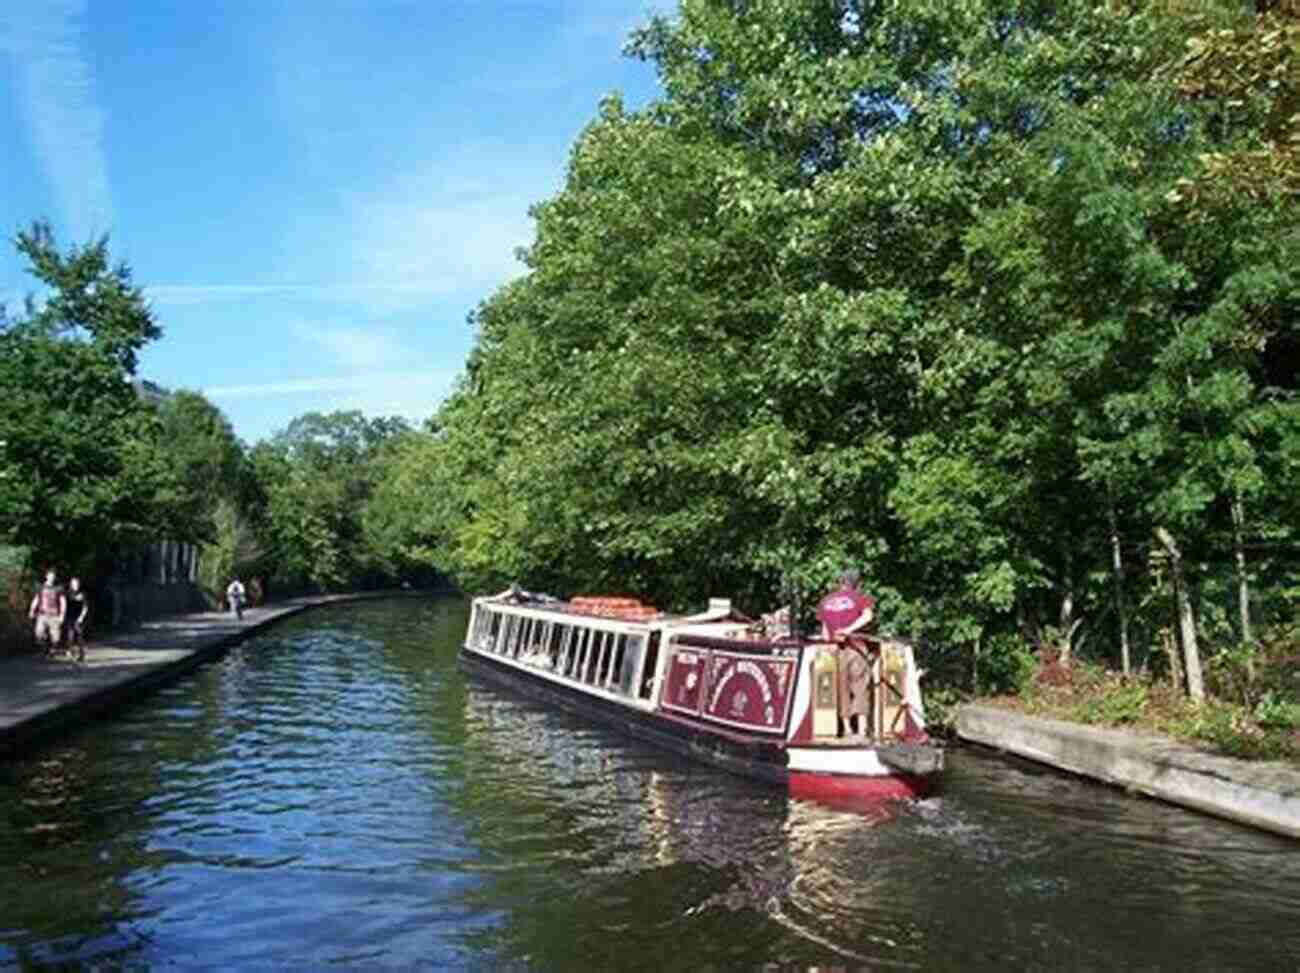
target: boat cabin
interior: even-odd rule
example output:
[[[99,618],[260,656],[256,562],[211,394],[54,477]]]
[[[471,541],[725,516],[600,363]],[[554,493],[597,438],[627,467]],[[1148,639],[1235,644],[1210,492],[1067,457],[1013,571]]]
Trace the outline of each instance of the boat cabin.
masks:
[[[624,705],[766,737],[823,745],[860,743],[864,739],[904,738],[923,726],[910,649],[894,642],[859,640],[857,648],[808,642],[784,636],[770,638],[723,599],[714,599],[706,611],[690,616],[664,615],[631,599],[575,599],[570,602],[508,596],[475,599],[465,649],[485,655],[528,674]],[[909,714],[909,698],[916,701],[916,712]]]

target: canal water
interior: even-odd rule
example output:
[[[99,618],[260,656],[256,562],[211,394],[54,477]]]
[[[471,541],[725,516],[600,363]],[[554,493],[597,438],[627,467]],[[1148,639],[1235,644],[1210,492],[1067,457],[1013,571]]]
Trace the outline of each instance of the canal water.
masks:
[[[871,814],[788,800],[770,788],[714,772],[478,684],[458,670],[455,659],[467,612],[460,600],[403,600],[321,609],[280,624],[184,681],[17,761],[0,764],[0,968],[370,967],[548,970],[1295,970],[1300,968],[1300,845],[981,753],[956,749],[941,795]]]

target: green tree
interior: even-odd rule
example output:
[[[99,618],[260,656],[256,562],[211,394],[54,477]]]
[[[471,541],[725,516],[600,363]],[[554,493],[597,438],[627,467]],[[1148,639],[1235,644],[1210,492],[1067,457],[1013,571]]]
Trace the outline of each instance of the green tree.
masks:
[[[764,604],[783,588],[819,588],[844,561],[864,566],[886,623],[982,652],[1023,638],[1068,655],[1180,622],[1186,666],[1195,666],[1200,565],[1287,534],[1297,472],[1294,194],[1285,178],[1258,179],[1214,159],[1264,150],[1289,159],[1291,47],[1246,8],[1087,2],[683,0],[678,17],[654,19],[629,48],[658,67],[664,98],[636,114],[609,98],[573,147],[563,190],[536,207],[537,239],[525,254],[530,272],[485,300],[473,318],[479,334],[462,383],[437,415],[437,430],[402,454],[381,523],[388,548],[432,559],[472,589],[518,579],[564,591],[625,586],[673,606],[722,590]],[[1145,596],[1162,587],[1148,552],[1172,545],[1189,569],[1176,606]],[[413,496],[422,471],[433,496]],[[1216,186],[1208,171],[1237,173]]]
[[[167,454],[187,494],[191,529],[182,539],[196,541],[211,540],[214,534],[216,511],[223,500],[239,503],[248,485],[244,450],[223,413],[200,393],[180,389],[169,394],[157,407]]]
[[[38,223],[16,235],[15,244],[45,293],[28,299],[24,316],[0,329],[0,440],[8,468],[0,483],[0,541],[29,547],[34,559],[75,567],[114,545],[136,543],[170,533],[183,522],[183,488],[161,445],[159,417],[137,395],[131,383],[139,350],[161,333],[126,265],[111,266],[106,238],[60,253],[48,226]]]
[[[386,574],[386,563],[370,549],[362,523],[378,470],[384,466],[378,461],[390,442],[410,431],[404,420],[393,418],[368,419],[356,410],[324,414],[312,412],[296,418],[283,430],[252,450],[249,458],[260,498],[257,528],[261,549],[278,585],[293,587],[304,585],[328,591],[377,580]]]

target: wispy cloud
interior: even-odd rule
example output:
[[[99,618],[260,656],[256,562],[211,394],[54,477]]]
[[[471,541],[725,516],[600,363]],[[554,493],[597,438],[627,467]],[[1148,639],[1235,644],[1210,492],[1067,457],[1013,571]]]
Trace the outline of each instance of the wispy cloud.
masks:
[[[391,197],[358,206],[353,246],[359,267],[376,275],[384,274],[400,280],[445,286],[449,291],[464,290],[482,291],[521,274],[526,268],[515,259],[515,250],[530,243],[534,230],[528,210],[533,198],[506,194],[470,201],[439,200],[437,192],[410,192],[404,187],[391,189]],[[427,205],[412,205],[411,199],[434,199]]]
[[[457,369],[434,369],[424,370],[388,370],[340,376],[320,376],[292,380],[219,386],[203,389],[203,394],[234,416],[240,417],[240,427],[254,438],[269,434],[277,423],[273,416],[299,413],[311,409],[328,410],[358,410],[370,416],[400,416],[414,423],[419,423],[434,413],[453,387],[458,375]],[[285,400],[294,402],[292,409],[268,408],[266,403]]]
[[[80,46],[86,5],[84,0],[47,0],[43,2],[9,3],[0,6],[0,50],[13,59],[19,104],[35,154],[40,161],[66,227],[73,239],[84,240],[111,227],[113,212],[103,144],[105,116],[97,104],[91,72]]]
[[[374,369],[396,362],[407,360],[407,351],[394,331],[376,327],[313,325],[297,321],[290,329],[294,336],[315,346],[341,365],[355,369]]]
[[[206,396],[218,400],[253,399],[341,392],[365,392],[380,388],[389,390],[396,385],[426,389],[449,388],[456,375],[455,371],[435,370],[425,371],[402,370],[374,372],[341,376],[323,376],[263,383],[237,384],[211,387],[203,390]]]
[[[317,301],[365,304],[396,299],[426,300],[447,292],[448,282],[440,277],[432,280],[396,282],[353,282],[278,284],[245,283],[149,284],[142,286],[147,298],[155,306],[190,307],[246,301],[250,299],[279,299],[289,301]]]

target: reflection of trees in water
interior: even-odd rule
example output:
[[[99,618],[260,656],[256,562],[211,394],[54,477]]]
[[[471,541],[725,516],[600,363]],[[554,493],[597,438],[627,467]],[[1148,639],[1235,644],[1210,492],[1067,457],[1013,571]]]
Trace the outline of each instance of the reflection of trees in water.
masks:
[[[11,957],[0,947],[0,961],[12,959],[24,964],[111,958],[125,960],[147,942],[148,936],[136,923],[143,915],[143,897],[128,879],[132,872],[151,860],[146,835],[132,827],[133,809],[152,793],[150,779],[118,774],[111,752],[92,739],[93,727],[82,741],[48,747],[36,756],[6,764],[0,779],[0,803],[8,809],[6,828],[0,839],[0,928],[8,930],[3,937],[14,951]]]

